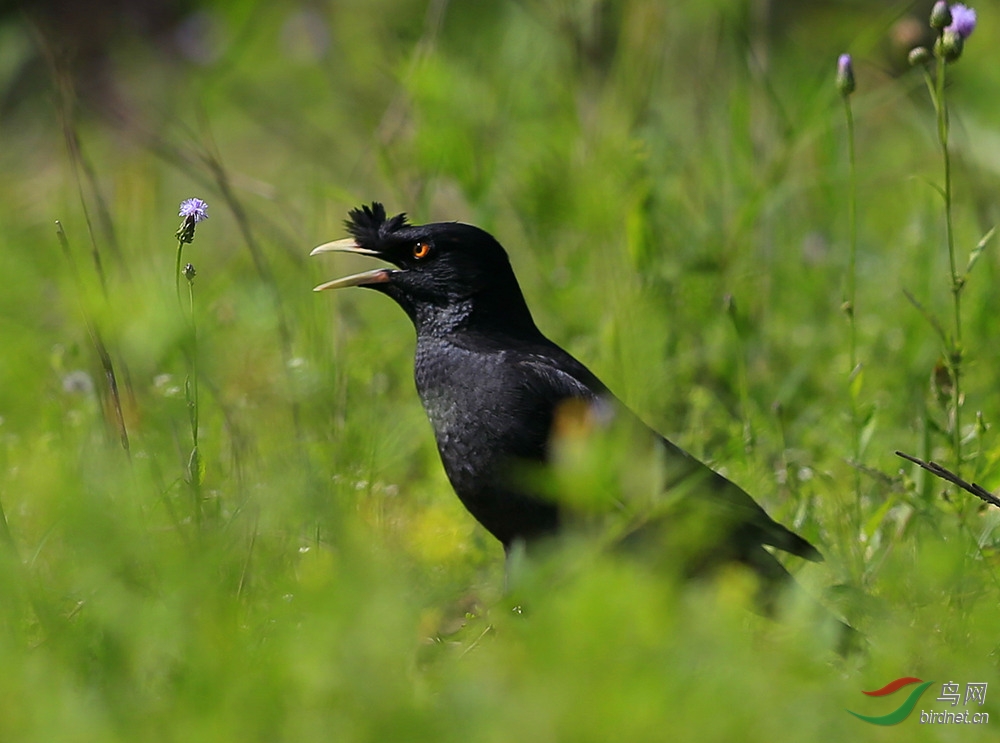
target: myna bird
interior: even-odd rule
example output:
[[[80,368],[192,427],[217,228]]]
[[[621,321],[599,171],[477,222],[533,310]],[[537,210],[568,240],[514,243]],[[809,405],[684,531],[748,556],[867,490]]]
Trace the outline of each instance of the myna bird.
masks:
[[[656,488],[669,504],[672,492],[680,503],[658,514],[629,517],[645,531],[651,522],[666,534],[695,528],[709,540],[684,570],[694,574],[716,565],[735,562],[749,567],[768,584],[780,583],[789,574],[767,546],[813,561],[823,560],[811,543],[773,520],[744,490],[642,424],[587,367],[544,335],[535,324],[504,248],[487,231],[455,221],[411,226],[403,213],[389,218],[380,202],[352,210],[346,223],[349,238],[318,246],[311,254],[339,251],[374,257],[391,265],[317,285],[316,291],[347,287],[366,287],[390,296],[406,313],[416,329],[415,386],[431,423],[445,472],[465,508],[510,552],[517,543],[533,543],[572,524],[577,514],[573,500],[556,498],[530,471],[552,467],[560,449],[559,433],[603,424],[617,418],[640,432],[641,448],[653,450],[662,479]],[[608,493],[607,511],[621,513],[624,499],[620,493]]]

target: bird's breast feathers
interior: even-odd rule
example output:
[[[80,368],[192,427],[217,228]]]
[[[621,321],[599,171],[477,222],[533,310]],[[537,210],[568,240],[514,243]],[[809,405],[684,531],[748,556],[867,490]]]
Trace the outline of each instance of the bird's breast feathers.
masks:
[[[415,364],[415,378],[417,389],[433,428],[447,468],[449,458],[462,458],[473,455],[493,461],[505,458],[543,459],[557,407],[568,398],[593,399],[594,393],[570,374],[555,369],[541,357],[510,349],[496,350],[468,347],[436,339],[418,340]]]

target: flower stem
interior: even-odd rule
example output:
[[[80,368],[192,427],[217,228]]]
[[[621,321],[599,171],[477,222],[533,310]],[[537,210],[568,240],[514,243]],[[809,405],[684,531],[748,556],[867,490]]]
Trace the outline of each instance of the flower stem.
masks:
[[[945,79],[946,61],[939,56],[937,62],[937,75],[934,93],[938,136],[943,158],[944,172],[943,196],[945,211],[945,223],[954,311],[954,332],[947,350],[947,365],[951,372],[953,388],[952,392],[950,417],[955,474],[961,476],[962,455],[961,448],[961,407],[962,403],[961,388],[962,346],[961,293],[964,280],[957,272],[955,255],[952,206],[951,168],[949,146],[949,120],[945,92]]]
[[[858,363],[857,359],[855,307],[856,293],[857,218],[857,185],[855,147],[855,139],[853,115],[849,97],[844,97],[844,102],[848,141],[849,175],[849,198],[848,211],[849,233],[849,264],[846,291],[846,306],[850,328],[849,343],[850,368],[849,372],[853,377]]]
[[[858,402],[860,387],[860,366],[857,355],[856,298],[857,226],[857,181],[854,121],[850,96],[843,96],[848,142],[849,186],[848,217],[849,239],[849,262],[846,284],[844,307],[848,318],[849,328],[849,350],[848,389],[854,444],[853,457],[855,461],[854,474],[854,520],[851,543],[855,544],[863,524],[860,463],[862,456],[862,425]],[[856,556],[860,565],[862,561],[859,552]]]
[[[197,328],[195,318],[195,308],[193,282],[188,282],[190,314],[191,334],[191,351],[190,370],[192,395],[189,403],[191,410],[190,420],[193,444],[197,448],[199,441],[198,389]]]
[[[178,246],[176,255],[175,270],[175,288],[178,304],[181,304],[181,291],[180,286],[181,264],[184,241],[178,238]]]
[[[185,385],[185,396],[188,409],[192,443],[192,448],[188,464],[188,475],[194,501],[196,521],[200,524],[202,519],[201,480],[201,467],[199,443],[199,413],[197,331],[193,280],[188,278],[190,338],[190,346],[187,353],[188,367],[188,375]]]

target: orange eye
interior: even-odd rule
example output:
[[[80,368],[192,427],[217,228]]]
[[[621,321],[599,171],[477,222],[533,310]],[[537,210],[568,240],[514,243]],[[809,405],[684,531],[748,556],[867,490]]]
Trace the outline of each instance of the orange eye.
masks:
[[[428,242],[418,242],[413,249],[413,257],[416,259],[421,259],[425,258],[429,255],[431,248]]]

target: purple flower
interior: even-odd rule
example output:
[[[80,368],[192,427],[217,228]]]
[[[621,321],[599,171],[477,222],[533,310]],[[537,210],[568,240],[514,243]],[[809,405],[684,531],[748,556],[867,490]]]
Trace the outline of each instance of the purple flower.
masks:
[[[946,30],[951,30],[958,34],[963,40],[967,39],[975,29],[977,21],[976,11],[962,4],[955,4],[950,7],[952,19],[951,23]]]
[[[836,78],[836,84],[839,91],[845,98],[855,91],[855,82],[853,70],[852,59],[850,54],[841,54],[838,59]]]
[[[181,202],[178,215],[185,218],[192,217],[195,223],[197,223],[208,219],[207,209],[209,205],[204,201],[197,198],[191,198]]]

